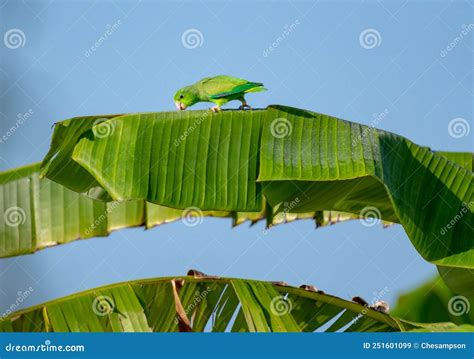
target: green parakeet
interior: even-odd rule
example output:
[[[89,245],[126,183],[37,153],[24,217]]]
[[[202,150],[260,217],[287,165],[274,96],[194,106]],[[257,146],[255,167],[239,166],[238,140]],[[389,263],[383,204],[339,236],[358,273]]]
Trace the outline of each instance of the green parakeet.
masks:
[[[252,82],[242,79],[224,75],[205,78],[192,85],[183,88],[177,91],[174,97],[174,101],[177,109],[182,110],[199,102],[212,102],[217,105],[210,109],[215,112],[219,111],[221,106],[232,100],[239,100],[242,104],[238,109],[250,108],[244,97],[246,93],[265,91],[262,83]]]

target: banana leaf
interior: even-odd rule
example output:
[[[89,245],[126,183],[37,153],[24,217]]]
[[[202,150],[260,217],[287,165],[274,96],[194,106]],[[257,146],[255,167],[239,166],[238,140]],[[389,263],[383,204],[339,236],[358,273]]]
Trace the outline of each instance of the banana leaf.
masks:
[[[470,325],[474,324],[474,300],[456,293],[451,290],[443,281],[439,276],[437,276],[421,286],[401,295],[391,313],[393,315],[408,320],[416,322],[427,322],[431,323],[438,322],[451,322],[457,325],[469,324]]]
[[[319,211],[337,211],[363,217],[367,216],[402,225],[414,246],[424,259],[439,266],[464,269],[474,269],[472,153],[448,154],[417,145],[402,136],[314,112],[274,105],[262,110],[242,111],[224,111],[216,114],[206,111],[170,112],[84,117],[63,121],[56,125],[50,150],[42,164],[41,175],[61,184],[74,191],[102,199],[108,196],[114,200],[141,200],[176,209],[196,207],[203,211],[248,212],[256,213],[261,210],[262,197],[269,203],[274,213],[311,213]]]
[[[467,297],[471,302],[474,301],[474,270],[469,268],[461,268],[445,266],[438,266],[437,268],[439,273],[441,277],[444,281],[454,293]]]
[[[40,164],[36,163],[28,166],[0,173],[0,212],[4,215],[0,223],[0,258],[31,253],[44,248],[70,242],[74,240],[108,235],[112,231],[128,227],[143,226],[148,229],[158,225],[183,219],[187,225],[193,226],[198,224],[207,216],[232,218],[234,226],[250,221],[252,224],[265,219],[268,227],[299,219],[310,219],[315,221],[316,226],[323,226],[359,217],[350,214],[322,211],[304,214],[295,214],[291,213],[275,215],[269,206],[263,202],[259,212],[202,211],[194,207],[183,210],[162,206],[141,200],[117,201],[104,201],[75,192],[51,180],[38,178]]]
[[[192,270],[188,276],[139,280],[93,289],[12,313],[0,320],[0,332],[148,332],[271,332],[358,331],[373,332],[422,331],[473,331],[474,327],[470,325],[457,326],[451,323],[419,324],[400,319],[365,306],[320,292],[260,281],[211,277]]]

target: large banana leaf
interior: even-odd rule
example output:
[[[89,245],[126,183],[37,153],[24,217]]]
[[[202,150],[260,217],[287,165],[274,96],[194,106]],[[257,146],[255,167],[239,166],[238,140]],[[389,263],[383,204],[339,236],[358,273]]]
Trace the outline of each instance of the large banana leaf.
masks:
[[[240,332],[286,332],[345,331],[383,332],[418,330],[425,331],[473,331],[474,327],[470,325],[456,326],[451,323],[422,324],[405,321],[361,305],[319,292],[259,281],[224,278],[208,277],[194,271],[191,276],[142,280],[112,285],[83,292],[14,313],[0,321],[0,330],[25,332],[38,331],[63,332],[149,332],[204,331],[221,332],[225,331]]]
[[[472,301],[474,301],[474,269],[468,268],[461,268],[445,266],[438,266],[438,271],[445,282],[448,286],[454,293],[462,295],[468,298]]]
[[[419,287],[409,292],[402,294],[399,298],[394,309],[390,312],[393,315],[408,320],[416,322],[451,322],[457,325],[468,324],[474,324],[474,299],[463,296],[455,293],[449,288],[446,285],[441,278],[436,277]]]
[[[181,210],[170,208],[139,200],[104,202],[73,191],[48,179],[39,179],[39,163],[0,173],[0,211],[3,215],[3,220],[0,220],[0,257],[5,257],[31,253],[43,248],[72,241],[77,239],[108,235],[111,231],[126,227],[143,226],[150,228],[157,225],[183,219],[191,226],[199,223],[203,216],[231,217],[235,226],[247,221],[255,222],[266,219],[268,226],[299,219],[310,218],[315,220],[317,226],[322,226],[358,217],[350,214],[322,211],[304,214],[287,213],[275,215],[270,207],[263,203],[259,212],[250,212],[201,211],[196,208]]]
[[[451,268],[472,269],[474,264],[472,153],[456,154],[436,153],[395,134],[313,112],[280,106],[271,106],[264,110],[242,111],[226,111],[216,114],[204,111],[172,112],[77,118],[57,123],[51,148],[42,165],[42,175],[75,191],[99,198],[110,197],[115,200],[143,200],[173,208],[199,207],[203,211],[225,211],[260,212],[263,194],[275,213],[304,213],[325,210],[341,211],[358,215],[370,213],[384,220],[401,224],[418,252],[427,260],[435,264]]]

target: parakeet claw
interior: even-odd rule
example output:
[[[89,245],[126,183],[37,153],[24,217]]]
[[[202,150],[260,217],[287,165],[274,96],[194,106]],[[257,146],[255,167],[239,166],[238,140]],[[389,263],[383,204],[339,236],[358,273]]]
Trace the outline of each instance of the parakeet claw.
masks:
[[[243,109],[247,108],[251,109],[251,105],[250,107],[245,100],[246,99],[241,98],[243,99],[240,100],[242,104],[241,105],[240,107],[239,105],[239,110],[245,110]]]
[[[211,111],[215,113],[220,112],[218,111],[222,111],[221,110],[219,106],[215,106],[211,108]]]

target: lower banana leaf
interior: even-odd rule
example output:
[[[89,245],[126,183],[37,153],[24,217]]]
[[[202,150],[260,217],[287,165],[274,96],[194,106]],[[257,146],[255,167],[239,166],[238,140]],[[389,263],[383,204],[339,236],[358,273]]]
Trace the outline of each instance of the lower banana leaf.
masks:
[[[277,332],[352,331],[375,332],[415,331],[474,331],[473,325],[457,326],[451,323],[420,324],[400,319],[365,306],[317,291],[260,281],[226,278],[210,277],[196,271],[191,271],[184,277],[149,279],[111,285],[90,290],[10,314],[0,320],[0,331],[32,332],[36,331],[59,332],[191,332]]]
[[[184,210],[171,208],[139,200],[121,201],[102,201],[73,191],[51,180],[38,178],[40,163],[0,173],[0,213],[4,214],[0,226],[0,258],[30,253],[43,248],[66,243],[74,240],[108,235],[112,231],[128,227],[144,226],[148,228],[182,219],[185,224],[191,226],[198,225],[205,216],[232,218],[234,226],[248,221],[255,223],[261,220],[266,220],[269,227],[275,225],[300,219],[312,219],[318,227],[327,225],[359,217],[354,215],[328,211],[323,211],[301,214],[286,213],[274,214],[271,208],[262,201],[261,211],[254,212],[202,211],[198,208],[191,207]]]

